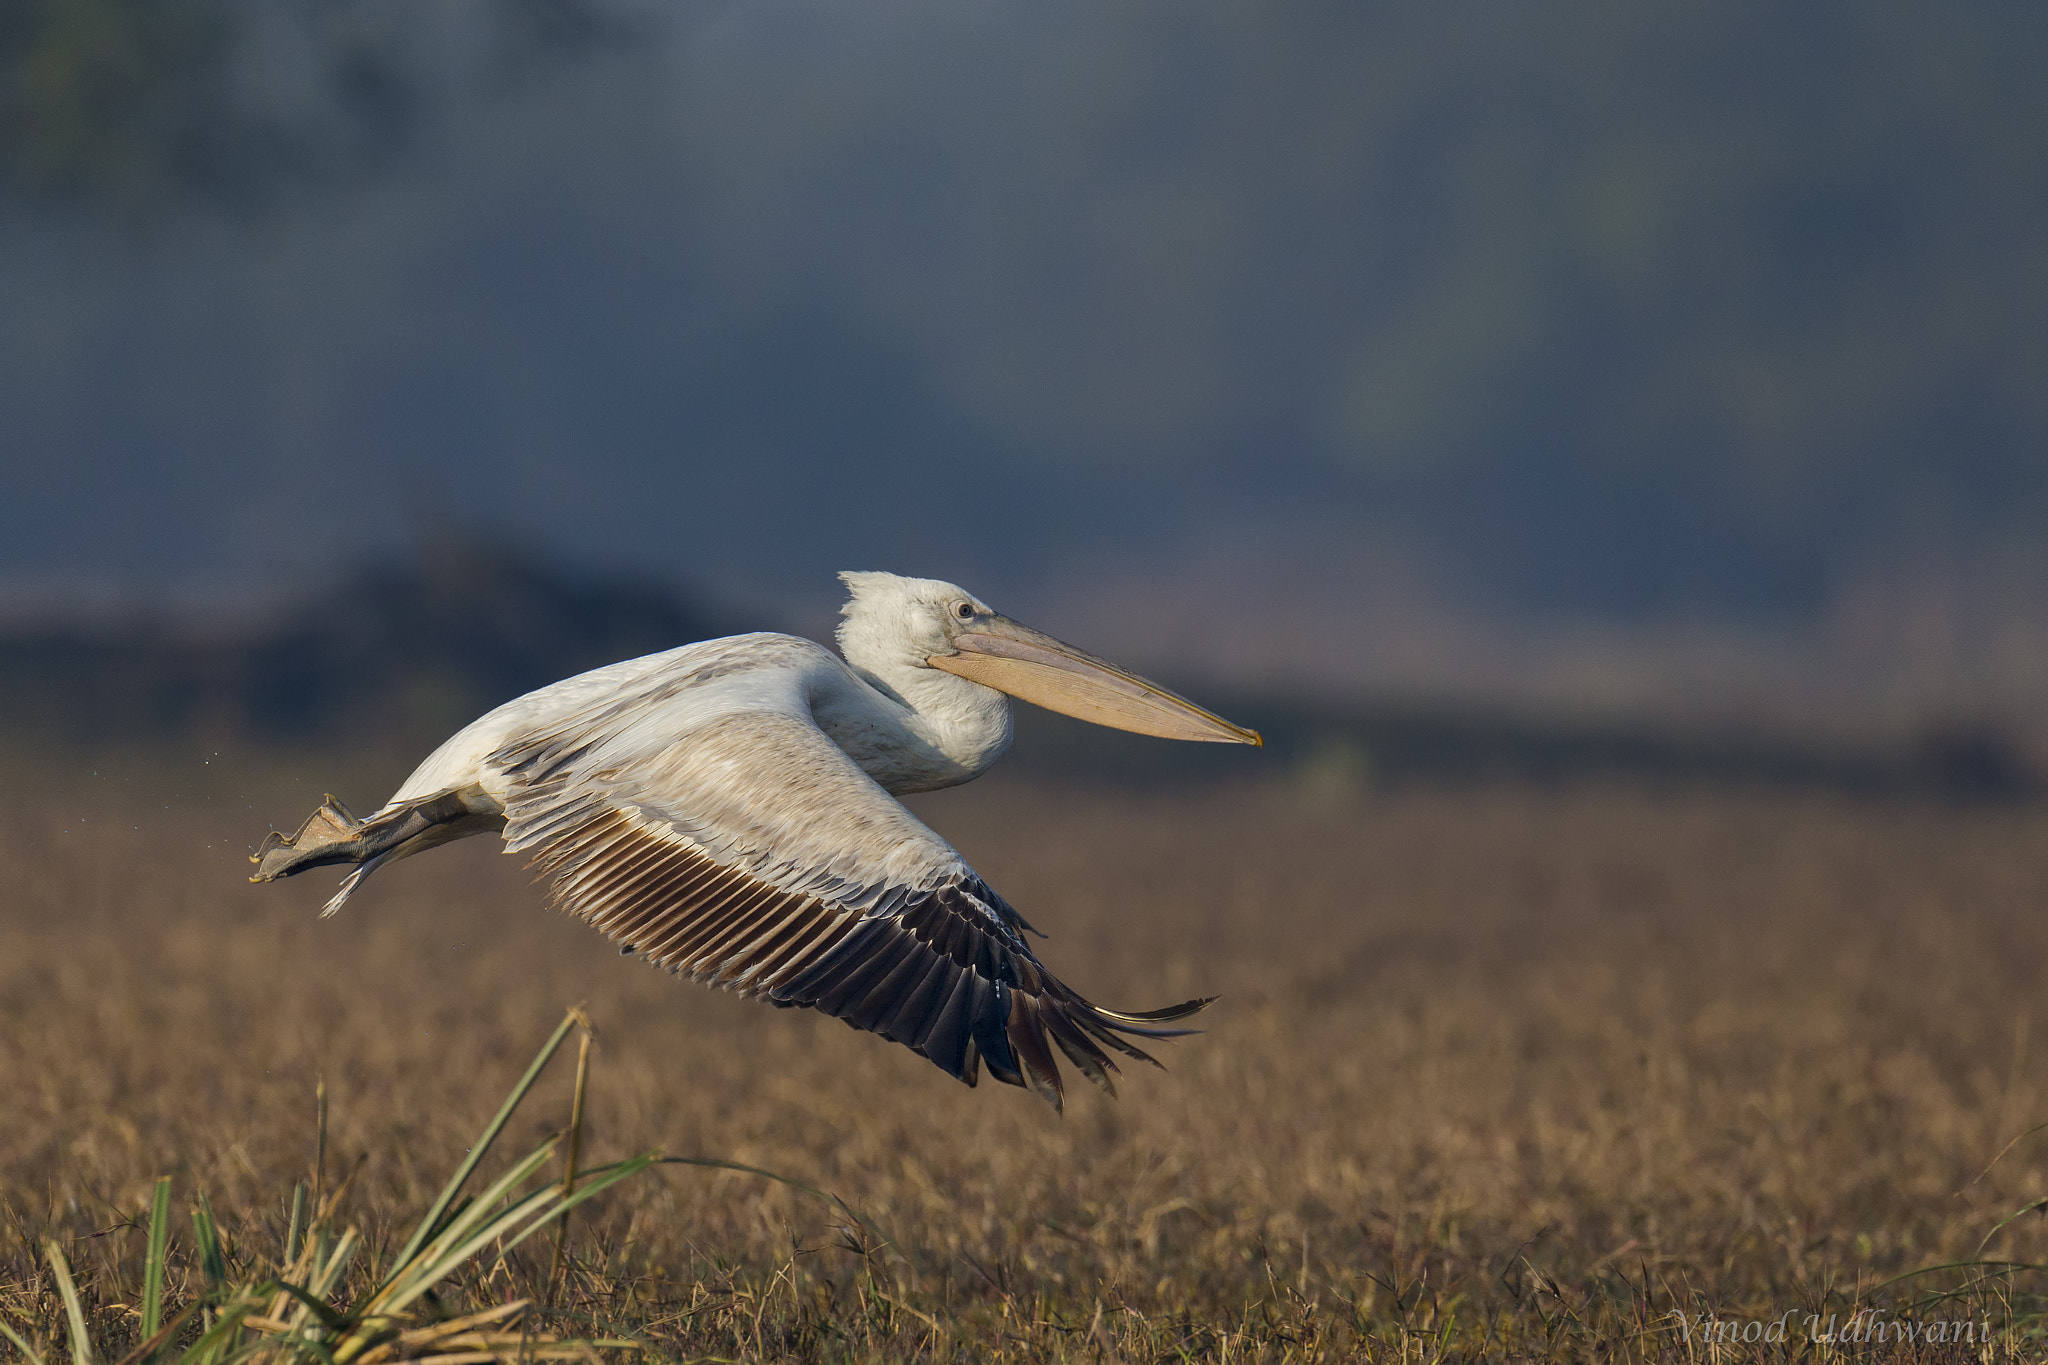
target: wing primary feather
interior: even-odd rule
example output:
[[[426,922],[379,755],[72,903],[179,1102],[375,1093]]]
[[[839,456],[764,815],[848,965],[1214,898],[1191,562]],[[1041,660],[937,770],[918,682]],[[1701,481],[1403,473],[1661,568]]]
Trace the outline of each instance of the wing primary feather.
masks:
[[[1008,963],[1010,970],[1008,977],[1009,984],[1035,998],[1046,992],[1046,978],[1038,963],[1027,954],[1014,954],[1008,954]]]
[[[1059,1003],[1054,1001],[1041,1001],[1038,1014],[1048,1036],[1091,1083],[1113,1096],[1116,1092],[1109,1073],[1117,1071],[1115,1064],[1071,1019]]]
[[[992,981],[1009,981],[1014,973],[1006,969],[1009,965],[1010,954],[1007,946],[990,933],[970,934],[973,970]]]
[[[915,940],[906,938],[903,942],[896,965],[861,996],[859,1001],[842,1015],[859,1028],[882,1033],[881,1025],[885,1019],[892,1018],[912,986],[923,979],[931,960],[930,952]]]
[[[889,932],[885,922],[864,917],[827,952],[811,962],[791,980],[778,989],[778,995],[816,1006],[822,995],[843,979],[847,972],[858,969],[861,961],[871,949],[876,938]]]
[[[924,1037],[915,1045],[916,1050],[948,1073],[970,1082],[969,1061],[972,1044],[972,1034],[969,1010],[973,1000],[975,979],[971,973],[957,966],[949,966],[949,978],[941,982],[942,994],[934,1009]]]
[[[1138,1023],[1169,1022],[1185,1018],[1201,1011],[1218,998],[1213,996],[1190,1000],[1177,1005],[1153,1011],[1139,1012],[1115,1011],[1096,1006],[1097,1012],[1121,1023]],[[1151,1036],[1178,1036],[1198,1030],[1187,1030],[1146,1035]]]
[[[1059,1109],[1063,1110],[1063,1089],[1058,1067],[1046,1045],[1042,1023],[1038,1016],[1039,1001],[1021,991],[1012,991],[1006,1029],[1010,1044],[1021,1063],[1024,1079],[1031,1089]]]
[[[967,1007],[967,1017],[973,1040],[992,1076],[1006,1084],[1024,1085],[1006,1028],[1009,1007],[1009,991],[1002,985],[974,974],[969,977],[972,983],[972,996]]]
[[[1095,1018],[1090,1009],[1076,1009],[1072,1015],[1076,1023],[1099,1042],[1132,1059],[1160,1066],[1156,1059],[1139,1047],[1123,1038]]]
[[[817,1001],[816,1007],[837,1017],[846,1018],[851,1002],[862,998],[870,987],[894,970],[913,949],[913,941],[888,932],[875,936],[881,940]]]
[[[901,994],[893,1010],[882,1022],[878,1032],[892,1040],[915,1047],[923,1041],[930,1027],[934,1011],[940,1003],[940,993],[950,980],[951,973],[957,969],[949,960],[927,952],[920,955],[920,972],[915,979]]]

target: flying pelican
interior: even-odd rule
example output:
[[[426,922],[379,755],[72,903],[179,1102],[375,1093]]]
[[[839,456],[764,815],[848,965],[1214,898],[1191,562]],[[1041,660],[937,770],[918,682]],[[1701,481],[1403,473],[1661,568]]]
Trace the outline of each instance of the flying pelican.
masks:
[[[767,632],[706,641],[593,670],[509,701],[461,730],[434,751],[375,814],[359,820],[330,795],[291,837],[272,830],[252,859],[257,883],[336,863],[354,866],[322,913],[331,916],[379,866],[463,837],[494,830],[552,880],[553,901],[658,966],[780,1007],[809,1006],[908,1047],[972,1087],[981,1067],[1060,1106],[1064,1091],[1052,1047],[1112,1095],[1110,1051],[1153,1061],[1124,1036],[1169,1037],[1207,998],[1148,1013],[1111,1012],[1089,1002],[1046,972],[1022,936],[1032,928],[946,843],[891,796],[951,787],[984,773],[1012,742],[1011,696],[1098,724],[1165,738],[1261,745],[1262,738],[1155,684],[1002,615],[957,585],[880,573],[842,573],[849,594],[836,635],[843,659],[810,640]]]

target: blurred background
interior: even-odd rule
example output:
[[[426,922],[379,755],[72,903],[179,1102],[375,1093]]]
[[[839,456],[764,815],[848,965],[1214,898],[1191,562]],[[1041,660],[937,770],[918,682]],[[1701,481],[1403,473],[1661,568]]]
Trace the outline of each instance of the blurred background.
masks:
[[[1020,618],[1246,713],[1308,784],[1454,769],[1636,767],[2007,796],[2036,789],[2048,734],[2048,10],[2010,2],[1934,8],[1885,0],[1509,6],[1116,3],[500,0],[457,6],[293,0],[14,0],[0,14],[0,735],[16,754],[145,741],[177,747],[438,733],[502,698],[580,667],[736,628],[830,629],[844,567],[954,578]]]

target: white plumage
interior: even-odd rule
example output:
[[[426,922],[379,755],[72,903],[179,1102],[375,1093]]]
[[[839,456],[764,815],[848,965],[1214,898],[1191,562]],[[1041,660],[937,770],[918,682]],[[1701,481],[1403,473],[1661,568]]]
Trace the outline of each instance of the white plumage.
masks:
[[[838,656],[807,639],[765,633],[708,641],[594,670],[510,701],[464,728],[431,754],[377,813],[358,821],[331,798],[290,838],[273,831],[255,857],[258,882],[337,862],[355,865],[324,913],[333,914],[379,866],[466,835],[494,830],[552,879],[555,901],[659,966],[783,1006],[808,1005],[907,1045],[971,1086],[984,1062],[994,1076],[1061,1102],[1057,1049],[1106,1090],[1114,1052],[1150,1061],[1126,1036],[1165,1036],[1206,1000],[1140,1015],[1094,1007],[1044,971],[1021,935],[1029,926],[943,841],[891,795],[945,788],[980,775],[1009,747],[1011,694],[1098,722],[1170,737],[1258,743],[1259,737],[1127,672],[1007,619],[951,583],[850,572]]]

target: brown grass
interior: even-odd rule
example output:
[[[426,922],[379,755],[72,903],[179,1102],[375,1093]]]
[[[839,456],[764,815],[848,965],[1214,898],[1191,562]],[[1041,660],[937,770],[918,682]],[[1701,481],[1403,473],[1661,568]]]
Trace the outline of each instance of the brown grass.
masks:
[[[654,1148],[761,1165],[839,1194],[891,1239],[862,1251],[835,1207],[754,1177],[675,1167],[613,1192],[575,1225],[560,1329],[635,1332],[659,1359],[2034,1359],[2043,1281],[2032,1272],[1949,1271],[1875,1288],[1890,1276],[1947,1261],[2048,1261],[2038,1215],[1979,1243],[2010,1212],[2048,1193],[2048,1132],[2013,1139],[2048,1118],[2048,1018],[2035,1019],[2048,952],[2048,811],[1876,805],[1782,794],[1620,788],[1416,790],[1320,805],[1288,787],[1142,796],[1008,784],[1000,777],[918,805],[1042,929],[1051,969],[1101,1003],[1138,1008],[1219,992],[1205,1035],[1167,1047],[1168,1071],[1128,1070],[1120,1102],[1076,1092],[1063,1119],[1020,1090],[960,1087],[911,1054],[808,1012],[781,1012],[671,981],[544,909],[518,864],[477,840],[383,872],[336,921],[314,920],[327,878],[249,888],[242,858],[269,821],[292,826],[318,796],[113,798],[87,783],[39,804],[17,797],[0,839],[0,1311],[56,1340],[55,1292],[34,1248],[46,1229],[66,1240],[109,1351],[128,1342],[150,1180],[171,1173],[183,1201],[204,1188],[245,1259],[275,1253],[291,1185],[310,1165],[316,1076],[332,1096],[330,1182],[361,1161],[343,1213],[389,1246],[418,1215],[567,1002],[586,1001],[599,1028],[586,1160]],[[1998,1347],[1812,1344],[1806,1315],[1846,1322],[1857,1309],[1992,1326]],[[1790,1312],[1785,1343],[1707,1344],[1699,1316],[1772,1323]],[[463,1310],[531,1289],[548,1263],[544,1246],[503,1280],[463,1285]],[[533,1140],[567,1116],[566,1067],[512,1137]]]

